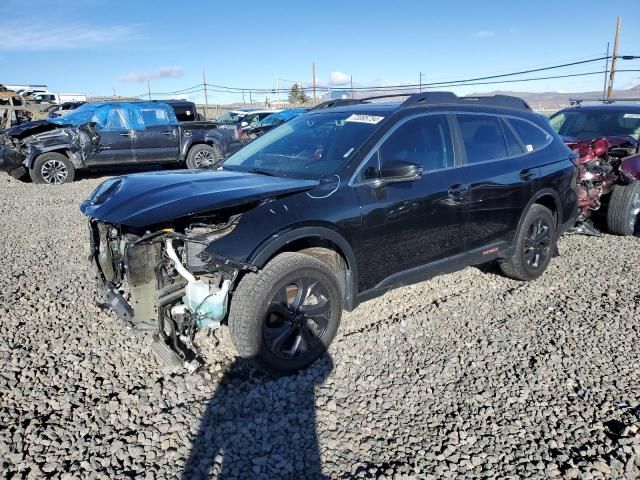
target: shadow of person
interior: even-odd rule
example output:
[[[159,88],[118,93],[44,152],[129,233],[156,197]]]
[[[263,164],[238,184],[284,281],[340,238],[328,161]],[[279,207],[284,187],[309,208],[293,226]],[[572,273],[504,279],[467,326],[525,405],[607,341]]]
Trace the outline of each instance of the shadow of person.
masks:
[[[327,353],[306,369],[293,376],[278,378],[269,377],[254,370],[243,360],[237,360],[225,373],[205,410],[182,475],[183,480],[207,478],[232,479],[251,479],[255,478],[276,479],[323,479],[316,427],[316,387],[324,382],[333,369],[333,362]]]

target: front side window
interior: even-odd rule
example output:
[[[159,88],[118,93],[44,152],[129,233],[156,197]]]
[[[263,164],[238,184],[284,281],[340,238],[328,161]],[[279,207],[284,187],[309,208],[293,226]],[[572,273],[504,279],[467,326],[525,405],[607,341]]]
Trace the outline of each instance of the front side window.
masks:
[[[331,112],[298,117],[259,137],[228,158],[223,164],[223,168],[228,170],[253,171],[278,176],[305,178],[318,178],[335,174],[348,162],[359,148],[373,133],[384,119],[382,115],[363,115],[346,112]]]
[[[447,120],[444,115],[429,115],[412,119],[398,127],[384,142],[379,150],[379,160],[381,165],[395,161],[403,161],[421,165],[424,172],[452,167],[454,162],[453,151],[450,132]]]
[[[478,115],[465,114],[457,116],[466,152],[467,163],[476,163],[500,159],[508,157],[506,143],[498,117],[487,115]]]
[[[541,149],[548,145],[552,140],[551,135],[529,122],[521,119],[510,118],[508,121],[513,127],[525,146],[526,151],[529,152]]]
[[[103,129],[106,131],[130,130],[130,125],[127,118],[127,113],[124,108],[117,107],[113,107],[108,108],[106,121]]]

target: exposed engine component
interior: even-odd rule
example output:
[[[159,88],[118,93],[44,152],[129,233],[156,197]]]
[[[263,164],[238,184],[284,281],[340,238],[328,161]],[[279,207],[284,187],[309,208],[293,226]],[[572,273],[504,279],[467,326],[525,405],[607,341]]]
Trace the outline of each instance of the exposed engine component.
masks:
[[[177,271],[187,282],[185,289],[185,295],[182,299],[183,303],[171,307],[171,317],[190,315],[196,323],[198,328],[212,328],[219,327],[227,312],[228,294],[231,284],[229,279],[223,280],[220,286],[210,284],[200,279],[196,279],[182,264],[172,245],[173,239],[168,237],[165,243],[168,257],[172,260]]]
[[[576,226],[567,233],[577,233],[589,235],[600,235],[599,231],[592,223],[592,212],[601,210],[604,197],[610,194],[615,184],[624,185],[636,180],[633,172],[627,172],[623,164],[624,158],[634,154],[637,148],[637,142],[625,137],[604,137],[594,140],[588,140],[567,143],[568,147],[579,155],[578,161],[578,201],[579,213]]]

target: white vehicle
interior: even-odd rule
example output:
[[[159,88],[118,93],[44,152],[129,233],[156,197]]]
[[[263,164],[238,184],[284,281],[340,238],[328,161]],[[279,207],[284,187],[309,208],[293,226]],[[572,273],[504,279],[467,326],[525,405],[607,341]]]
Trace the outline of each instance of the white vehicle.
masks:
[[[30,95],[35,103],[61,104],[67,102],[86,102],[86,94],[61,93],[43,92],[36,93]]]

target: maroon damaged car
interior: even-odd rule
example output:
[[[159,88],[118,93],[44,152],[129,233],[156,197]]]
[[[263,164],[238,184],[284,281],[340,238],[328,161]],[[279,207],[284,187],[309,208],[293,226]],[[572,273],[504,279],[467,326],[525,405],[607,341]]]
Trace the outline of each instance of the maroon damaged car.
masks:
[[[569,148],[578,154],[579,213],[576,226],[569,233],[580,233],[592,235],[601,235],[600,231],[595,225],[606,225],[608,232],[620,235],[640,234],[640,105],[626,104],[581,105],[580,101],[575,106],[559,111],[550,118],[551,125],[563,139]]]

